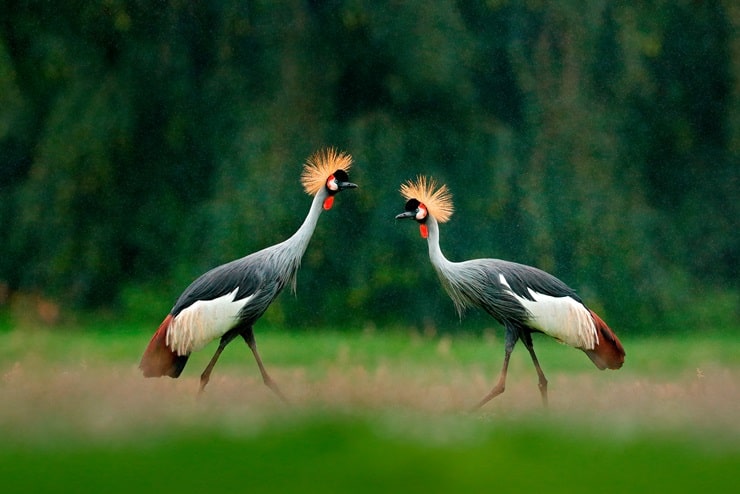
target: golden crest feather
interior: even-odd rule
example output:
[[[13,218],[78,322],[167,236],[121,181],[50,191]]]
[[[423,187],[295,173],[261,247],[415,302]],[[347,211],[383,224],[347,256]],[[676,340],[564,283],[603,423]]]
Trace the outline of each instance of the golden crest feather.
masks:
[[[301,176],[301,182],[307,194],[314,195],[320,191],[326,184],[327,179],[337,170],[341,169],[346,172],[350,169],[352,162],[352,156],[346,153],[337,151],[335,148],[331,147],[317,151],[306,160]]]
[[[447,186],[443,184],[438,187],[437,183],[434,179],[419,175],[415,181],[410,180],[401,185],[400,192],[405,199],[415,199],[426,206],[428,212],[440,223],[448,221],[454,211],[452,200],[452,196]]]

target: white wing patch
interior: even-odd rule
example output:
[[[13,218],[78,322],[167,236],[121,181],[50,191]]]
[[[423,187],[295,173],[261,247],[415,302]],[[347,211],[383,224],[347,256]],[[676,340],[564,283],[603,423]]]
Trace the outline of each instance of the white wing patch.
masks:
[[[239,289],[238,287],[230,293],[212,300],[199,300],[180,312],[173,320],[168,330],[166,341],[167,345],[179,355],[185,355],[201,349],[212,340],[219,338],[234,326],[239,311],[252,299],[254,295],[238,300],[234,300]]]
[[[532,327],[539,330],[561,342],[577,348],[590,350],[594,348],[598,340],[597,331],[590,313],[583,305],[570,297],[555,297],[542,294],[528,288],[529,293],[534,300],[530,300],[520,297],[511,291],[512,295],[528,310],[532,317],[527,323]],[[510,286],[503,275],[499,275],[501,283],[510,289]]]

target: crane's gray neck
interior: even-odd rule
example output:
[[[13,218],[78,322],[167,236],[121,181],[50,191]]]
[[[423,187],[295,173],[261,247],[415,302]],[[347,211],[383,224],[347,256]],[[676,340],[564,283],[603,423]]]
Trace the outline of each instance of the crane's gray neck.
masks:
[[[429,216],[426,221],[426,225],[428,229],[428,235],[427,239],[428,243],[429,256],[432,263],[436,270],[441,274],[448,271],[451,263],[444,255],[441,250],[439,240],[439,224],[433,216]]]
[[[429,256],[432,264],[436,271],[445,290],[452,299],[459,314],[462,315],[466,307],[473,305],[473,301],[464,293],[466,264],[449,261],[444,255],[441,250],[439,242],[439,225],[435,218],[430,215],[426,221],[426,225],[428,229],[428,235],[427,239],[428,243]]]
[[[270,248],[270,252],[269,257],[274,264],[276,271],[281,274],[277,277],[287,281],[295,293],[296,281],[295,275],[314,231],[320,215],[323,210],[323,202],[328,196],[328,191],[323,187],[316,195],[313,200],[306,218],[296,232],[286,240]]]
[[[288,250],[289,255],[300,259],[303,255],[310,241],[318,221],[320,215],[323,210],[323,202],[329,196],[326,188],[322,187],[313,200],[308,213],[304,221],[297,231],[288,239],[282,244],[287,252]]]

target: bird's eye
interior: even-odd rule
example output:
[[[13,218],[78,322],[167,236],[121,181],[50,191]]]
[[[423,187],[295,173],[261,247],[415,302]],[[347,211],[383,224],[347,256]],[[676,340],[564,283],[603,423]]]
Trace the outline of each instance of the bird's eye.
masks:
[[[338,191],[339,188],[337,184],[337,180],[333,174],[327,179],[326,186],[330,191],[334,191],[334,192]]]
[[[428,213],[426,207],[422,204],[420,204],[416,211],[415,219],[419,221],[420,221],[426,218]]]

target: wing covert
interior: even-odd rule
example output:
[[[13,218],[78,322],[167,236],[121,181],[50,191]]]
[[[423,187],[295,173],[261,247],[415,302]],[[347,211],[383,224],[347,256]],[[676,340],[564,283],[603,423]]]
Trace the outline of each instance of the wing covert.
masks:
[[[212,300],[233,292],[238,286],[238,291],[234,300],[239,300],[250,296],[255,293],[264,281],[264,272],[257,264],[249,262],[249,256],[218,266],[205,273],[192,282],[180,296],[172,309],[171,314],[175,316],[183,310],[199,300]]]

